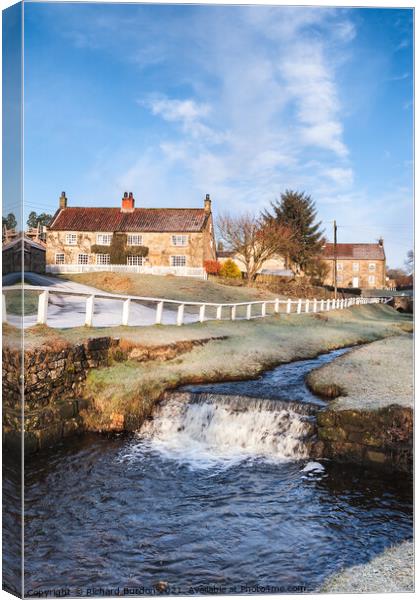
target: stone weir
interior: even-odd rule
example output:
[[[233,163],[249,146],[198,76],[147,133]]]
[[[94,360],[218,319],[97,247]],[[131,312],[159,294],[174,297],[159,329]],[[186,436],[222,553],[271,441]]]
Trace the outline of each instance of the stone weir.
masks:
[[[100,337],[78,344],[56,343],[52,346],[44,346],[28,349],[23,353],[18,349],[5,346],[3,350],[3,444],[15,454],[20,452],[22,437],[22,423],[24,430],[25,454],[32,454],[41,449],[56,445],[62,438],[91,429],[86,424],[86,417],[89,413],[91,401],[84,394],[85,380],[90,369],[108,366],[114,361],[133,360],[140,362],[151,360],[170,360],[183,353],[190,351],[194,346],[206,344],[209,339],[176,342],[171,344],[147,347],[131,344],[118,338]],[[24,380],[24,405],[22,408],[22,375]],[[111,423],[109,430],[114,430]]]

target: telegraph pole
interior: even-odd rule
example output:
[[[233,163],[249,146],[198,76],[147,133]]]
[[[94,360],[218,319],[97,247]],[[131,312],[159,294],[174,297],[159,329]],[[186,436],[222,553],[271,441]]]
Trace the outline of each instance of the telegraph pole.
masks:
[[[334,250],[333,254],[334,258],[334,272],[333,276],[334,290],[334,298],[337,299],[337,227],[336,220],[333,221],[334,239]]]

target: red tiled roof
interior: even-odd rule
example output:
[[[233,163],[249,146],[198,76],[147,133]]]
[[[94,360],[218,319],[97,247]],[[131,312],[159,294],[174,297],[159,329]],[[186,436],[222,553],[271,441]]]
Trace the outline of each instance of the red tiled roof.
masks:
[[[127,232],[198,232],[202,230],[209,214],[203,209],[181,208],[137,208],[132,212],[121,212],[120,208],[74,207],[68,207],[57,212],[51,223],[50,230],[95,231],[112,232],[116,231]]]
[[[385,260],[385,255],[384,248],[379,243],[373,244],[359,243],[361,244],[343,243],[336,244],[336,256],[338,259],[377,260]],[[322,251],[323,258],[332,259],[334,258],[334,243],[327,243],[324,247]]]

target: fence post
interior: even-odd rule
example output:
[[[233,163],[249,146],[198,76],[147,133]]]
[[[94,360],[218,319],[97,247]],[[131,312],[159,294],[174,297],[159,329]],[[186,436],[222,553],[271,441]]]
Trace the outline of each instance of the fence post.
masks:
[[[317,299],[314,299],[313,302],[313,312],[316,313],[317,311]]]
[[[324,310],[324,299],[322,299],[320,305],[320,311],[323,312]]]
[[[180,326],[183,324],[184,312],[184,304],[180,304],[178,308],[177,317],[177,325]]]
[[[287,302],[287,314],[290,314],[291,310],[291,299],[289,298]]]
[[[235,320],[236,318],[236,305],[233,305],[231,308],[231,320]]]
[[[340,308],[343,309],[344,307],[344,299],[341,299],[341,304]]]
[[[216,314],[216,318],[217,320],[221,320],[222,316],[222,305],[218,305],[217,308]]]
[[[91,327],[93,322],[94,306],[94,299],[95,299],[94,295],[92,295],[86,298],[86,311],[85,322],[85,326],[90,327]]]
[[[329,311],[330,309],[330,299],[328,298],[326,302],[326,310]]]
[[[160,302],[158,302],[156,308],[156,324],[161,324],[162,321],[163,311],[164,302],[162,301]]]
[[[2,322],[5,323],[7,322],[7,316],[6,301],[6,297],[4,293],[2,295]]]
[[[264,301],[261,306],[261,316],[264,317],[266,316],[266,304]]]
[[[207,305],[203,304],[200,306],[199,315],[199,320],[201,323],[204,322],[205,318],[205,310],[206,306]]]
[[[247,305],[246,316],[247,320],[250,320],[251,318],[252,305],[250,304]]]
[[[130,299],[126,299],[123,303],[122,320],[122,325],[124,326],[128,326],[130,308],[130,304],[131,300]]]
[[[279,313],[279,300],[280,299],[276,298],[274,306],[274,311],[275,313]]]
[[[299,298],[297,306],[297,314],[301,314],[302,304],[302,300],[303,299]]]
[[[46,290],[39,295],[38,300],[38,307],[37,324],[46,324],[47,322],[48,302],[49,292]]]
[[[306,299],[305,308],[305,312],[308,313],[309,313],[309,309],[310,303],[309,299]]]

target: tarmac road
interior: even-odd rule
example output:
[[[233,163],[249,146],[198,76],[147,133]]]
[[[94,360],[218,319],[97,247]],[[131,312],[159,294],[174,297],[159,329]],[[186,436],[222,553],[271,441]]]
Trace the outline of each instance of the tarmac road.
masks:
[[[62,295],[54,292],[49,294],[49,301],[47,321],[48,326],[56,328],[67,328],[84,326],[86,309],[86,299],[79,296]],[[123,301],[119,300],[95,298],[93,327],[105,327],[121,325]],[[90,295],[104,292],[99,289],[54,277],[34,273],[25,272],[25,283],[32,285],[60,288],[64,290],[83,292]],[[130,307],[129,326],[145,326],[154,325],[156,318],[156,304],[136,301],[132,301]],[[162,324],[176,324],[177,312],[177,306],[171,308],[164,306],[162,318]],[[199,309],[188,308],[189,312],[185,311],[184,318],[185,323],[197,322]],[[3,286],[13,285],[19,282],[19,274],[10,274],[3,277]],[[17,315],[7,314],[7,320],[10,324],[18,327],[22,327],[22,318]],[[36,324],[37,315],[24,315],[23,327],[30,327]]]

